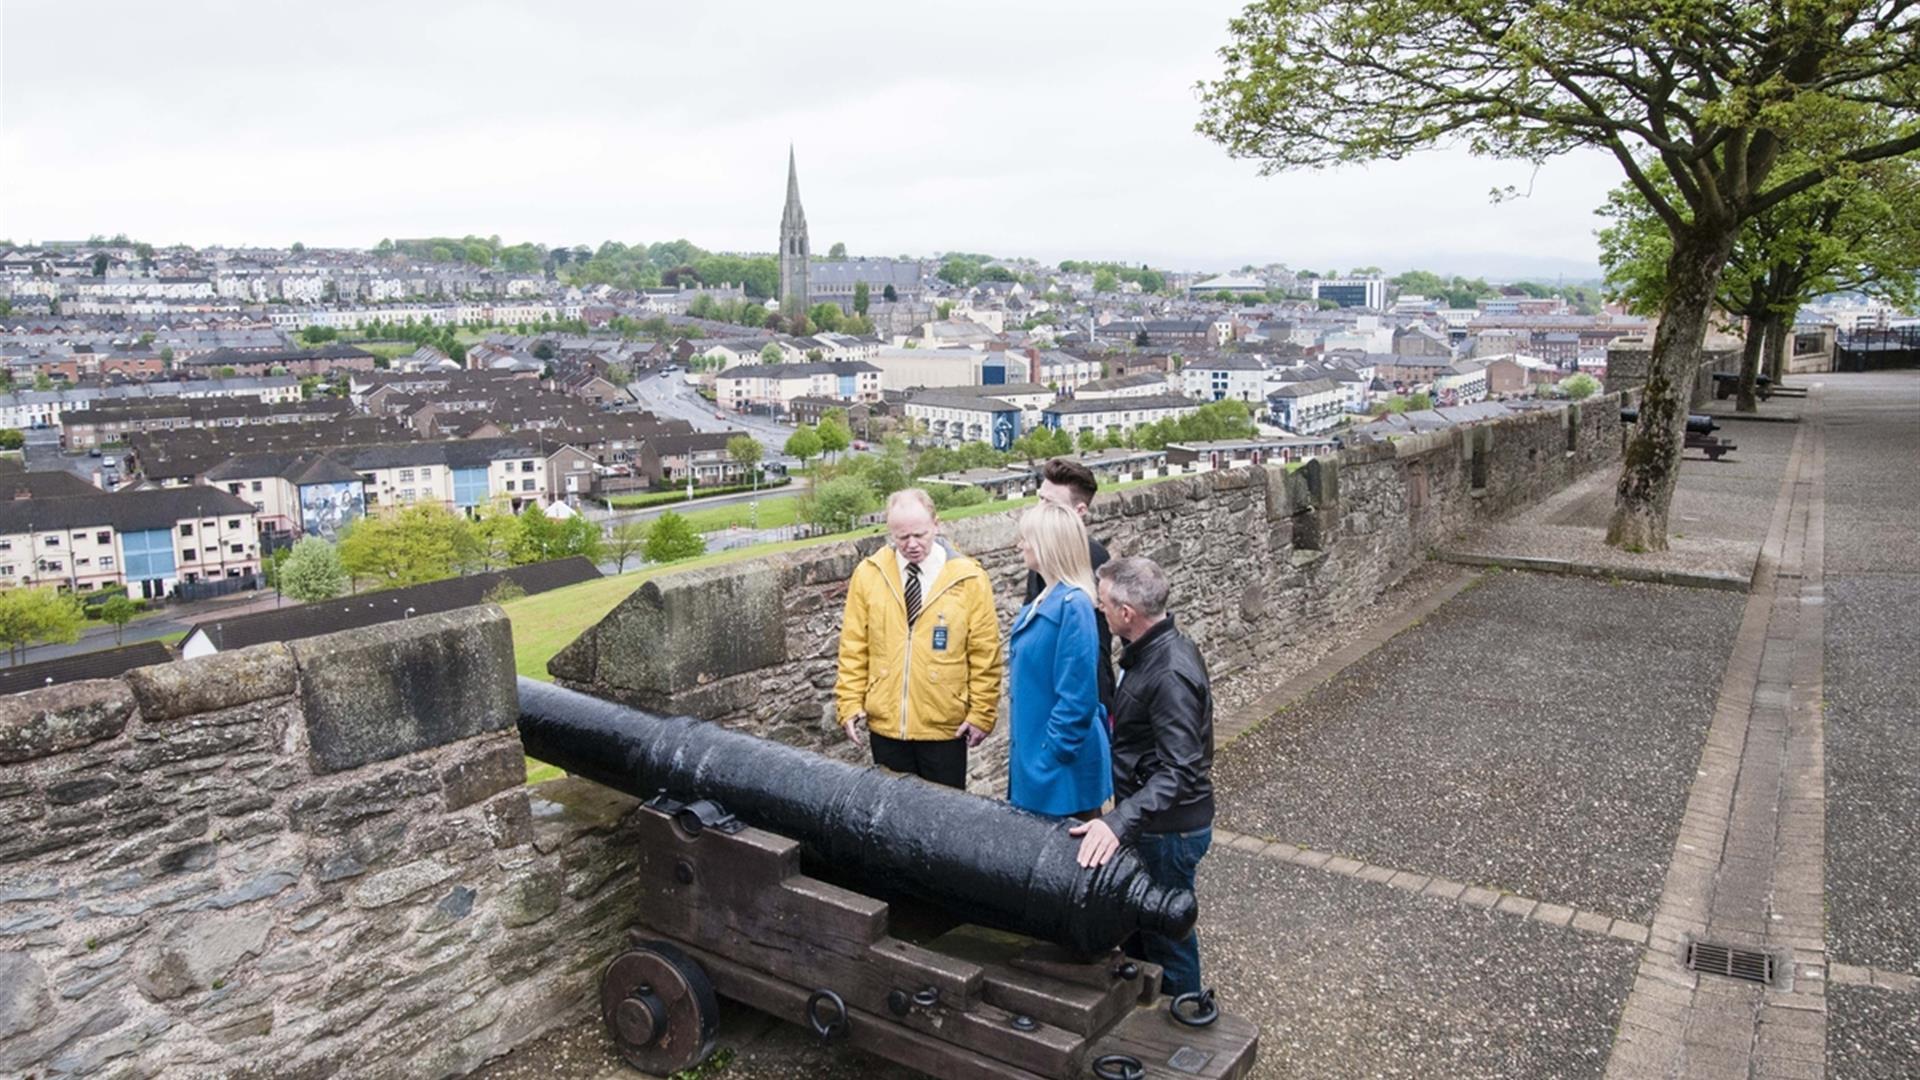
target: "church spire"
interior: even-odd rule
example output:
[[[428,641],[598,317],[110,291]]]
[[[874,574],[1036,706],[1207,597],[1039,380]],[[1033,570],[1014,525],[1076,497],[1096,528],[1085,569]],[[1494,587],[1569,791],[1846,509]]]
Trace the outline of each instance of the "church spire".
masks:
[[[800,198],[794,149],[790,143],[786,200],[781,219],[779,256],[780,284],[779,302],[783,311],[790,315],[804,314],[810,303],[809,280],[810,247],[805,217]]]

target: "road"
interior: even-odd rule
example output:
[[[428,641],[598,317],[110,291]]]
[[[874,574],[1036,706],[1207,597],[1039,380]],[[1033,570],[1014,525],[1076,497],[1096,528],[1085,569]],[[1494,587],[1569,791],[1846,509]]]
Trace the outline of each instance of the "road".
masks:
[[[651,375],[628,384],[641,407],[665,419],[681,419],[689,421],[696,430],[705,432],[742,431],[752,435],[766,447],[770,457],[778,456],[787,439],[796,428],[764,417],[729,413],[724,419],[716,416],[717,406],[698,395],[693,387],[686,384],[683,373],[677,371],[663,375]]]

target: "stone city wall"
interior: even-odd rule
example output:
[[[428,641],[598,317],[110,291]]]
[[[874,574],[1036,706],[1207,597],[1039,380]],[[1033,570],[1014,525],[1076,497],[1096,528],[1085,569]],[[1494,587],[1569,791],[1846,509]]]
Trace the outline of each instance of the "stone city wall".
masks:
[[[281,645],[263,646],[0,698],[0,1076],[434,1077],[460,1072],[581,1011],[633,908],[614,880],[629,863],[617,826],[632,803],[571,780],[532,793],[523,783],[511,639],[499,608],[481,607]]]
[[[433,1077],[457,1074],[593,1007],[598,974],[637,912],[621,876],[634,865],[624,824],[634,801],[576,779],[523,786],[510,636],[501,610],[488,606],[281,645],[261,646],[0,699],[0,1076]],[[1092,527],[1116,552],[1149,554],[1171,569],[1176,612],[1220,676],[1258,677],[1262,662],[1326,628],[1400,578],[1433,546],[1480,520],[1523,506],[1618,458],[1622,434],[1611,395],[1574,408],[1356,449],[1293,471],[1277,466],[1199,474],[1100,497]],[[833,725],[831,687],[845,581],[873,538],[653,579],[552,663],[562,681],[657,710],[704,716],[793,743],[849,753]],[[954,522],[951,538],[995,575],[1005,622],[1019,604],[1013,514]],[[975,760],[978,786],[991,790],[1004,772],[1004,738]]]
[[[1295,469],[1274,465],[1209,472],[1099,496],[1090,512],[1090,529],[1113,553],[1150,555],[1168,569],[1173,581],[1172,610],[1201,646],[1216,677],[1257,676],[1263,662],[1326,628],[1397,581],[1432,548],[1476,523],[1533,503],[1592,469],[1618,462],[1623,442],[1619,395],[1604,395],[1564,409],[1544,409],[1494,423],[1355,448]],[[876,536],[651,580],[550,663],[550,671],[562,684],[658,712],[698,716],[825,752],[856,757],[836,728],[831,690],[847,579],[859,560],[884,542]],[[956,547],[980,561],[996,583],[1002,625],[1010,625],[1022,599],[1023,571],[1017,551],[1015,513],[960,519],[944,529]],[[1004,779],[1006,739],[995,738],[971,758],[975,790],[999,791]]]

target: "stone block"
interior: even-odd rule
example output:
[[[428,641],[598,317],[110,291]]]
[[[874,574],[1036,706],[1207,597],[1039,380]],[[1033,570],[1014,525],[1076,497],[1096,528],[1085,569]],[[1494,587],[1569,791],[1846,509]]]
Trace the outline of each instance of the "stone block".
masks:
[[[274,643],[131,670],[125,677],[140,708],[143,719],[154,722],[201,714],[292,694],[296,687],[296,668],[293,655],[286,644]]]
[[[84,746],[122,734],[136,704],[126,684],[119,679],[75,681],[0,698],[0,765],[28,761]]]
[[[271,913],[202,916],[180,923],[135,965],[133,982],[151,1001],[173,1000],[193,990],[209,988],[227,976],[246,957],[260,954],[274,922]]]
[[[562,887],[562,876],[554,870],[539,868],[518,872],[510,878],[502,889],[499,900],[499,911],[502,924],[510,928],[530,925],[552,914],[558,908]]]
[[[52,1013],[53,1008],[44,970],[32,956],[22,951],[0,952],[0,1041],[32,1029]]]
[[[651,710],[675,711],[676,696],[735,676],[783,665],[787,658],[784,600],[787,577],[776,562],[763,560],[683,573],[646,582],[578,640],[562,649],[549,663],[549,672],[557,679],[596,690]]]
[[[293,642],[312,767],[323,774],[345,770],[510,727],[518,720],[518,705],[511,634],[505,615],[496,605],[484,605]]]
[[[441,780],[446,811],[458,810],[519,785],[526,780],[526,766],[521,746],[517,740],[503,740],[453,764],[442,771]]]
[[[454,869],[433,860],[421,860],[372,875],[358,884],[349,895],[349,901],[356,907],[371,909],[396,903],[443,882],[455,874]]]

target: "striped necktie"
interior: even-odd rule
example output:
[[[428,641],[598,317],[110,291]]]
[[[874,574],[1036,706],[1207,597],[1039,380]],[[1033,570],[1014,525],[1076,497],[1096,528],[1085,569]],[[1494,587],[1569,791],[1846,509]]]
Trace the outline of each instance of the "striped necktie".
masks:
[[[922,597],[920,577],[921,567],[916,562],[907,565],[907,576],[904,587],[904,593],[909,625],[911,626],[917,619],[921,609]]]

